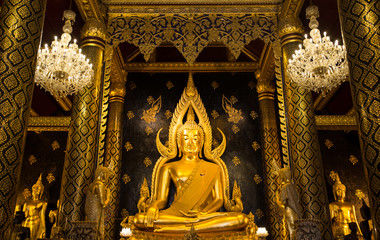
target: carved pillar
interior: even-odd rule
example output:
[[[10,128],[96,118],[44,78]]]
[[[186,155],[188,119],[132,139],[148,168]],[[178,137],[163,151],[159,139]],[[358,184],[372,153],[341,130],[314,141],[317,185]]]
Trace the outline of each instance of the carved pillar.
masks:
[[[40,42],[46,5],[46,0],[29,1],[7,0],[2,3],[0,17],[0,34],[1,38],[0,47],[0,239],[8,239],[7,234],[13,217],[16,200],[16,189],[20,173],[27,126],[33,90],[34,75],[35,71],[37,54]]]
[[[276,175],[276,169],[274,166],[274,162],[281,167],[281,154],[279,138],[276,119],[277,120],[274,99],[275,87],[273,79],[265,81],[262,80],[259,70],[256,74],[256,78],[258,79],[257,88],[260,111],[262,147],[263,164],[264,174],[264,185],[266,205],[266,214],[268,221],[269,233],[270,239],[287,239],[288,234],[287,228],[284,228],[283,218],[280,212],[280,210],[276,202],[276,193],[280,185],[279,179]]]
[[[93,180],[94,171],[97,165],[97,149],[99,133],[99,113],[101,105],[102,82],[104,45],[105,33],[106,33],[104,24],[94,19],[90,19],[84,25],[81,33],[82,37],[82,51],[93,65],[94,73],[93,83],[89,86],[77,93],[74,97],[65,158],[65,162],[62,177],[60,196],[60,208],[59,223],[66,234],[71,228],[72,222],[84,220],[84,207],[87,188]]]
[[[113,173],[107,185],[111,193],[111,200],[110,204],[111,214],[111,219],[105,223],[105,240],[113,240],[117,236],[119,236],[119,230],[120,228],[115,219],[118,216],[120,192],[121,159],[123,143],[122,142],[122,129],[124,105],[124,98],[126,93],[125,84],[125,80],[116,82],[113,78],[111,82],[108,124],[106,136],[106,148],[104,166],[108,167]]]
[[[332,239],[331,222],[329,213],[327,193],[324,178],[323,168],[316,127],[311,93],[299,87],[295,84],[291,82],[286,72],[289,59],[302,42],[302,35],[303,31],[302,26],[299,20],[292,17],[287,17],[280,22],[279,31],[279,35],[281,39],[283,74],[283,83],[285,90],[285,101],[288,132],[288,141],[290,162],[293,175],[293,179],[298,188],[300,196],[300,203],[303,209],[303,218],[316,219],[321,221],[322,233],[323,239]]]
[[[361,144],[361,149],[364,168],[369,191],[369,199],[373,223],[375,231],[375,239],[380,239],[380,143],[379,139],[380,135],[379,131],[380,121],[380,62],[379,58],[380,54],[380,41],[379,36],[380,28],[378,20],[380,17],[380,5],[378,1],[353,0],[340,0],[340,9],[342,29],[347,51],[347,57],[349,62],[350,72],[350,81],[354,107],[357,111],[359,131],[359,137]]]

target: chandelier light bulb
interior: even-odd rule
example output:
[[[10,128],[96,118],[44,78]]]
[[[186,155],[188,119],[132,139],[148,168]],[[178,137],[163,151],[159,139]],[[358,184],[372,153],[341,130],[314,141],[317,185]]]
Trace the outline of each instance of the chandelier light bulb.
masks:
[[[339,85],[348,78],[348,65],[346,59],[345,46],[340,46],[337,39],[334,44],[330,40],[330,38],[325,31],[322,38],[318,28],[319,24],[316,19],[319,15],[318,6],[312,5],[306,9],[306,16],[310,21],[309,27],[311,28],[310,35],[310,39],[306,34],[303,42],[298,51],[297,49],[289,61],[288,68],[288,72],[290,79],[304,89],[325,93],[331,89]]]
[[[37,66],[35,76],[35,83],[56,97],[62,97],[76,93],[91,83],[93,78],[94,72],[89,61],[81,52],[76,42],[76,38],[70,45],[72,29],[72,25],[75,20],[75,13],[70,10],[65,10],[63,20],[66,22],[62,29],[63,33],[60,39],[55,35],[50,47],[45,43],[45,48],[39,49],[37,57]]]

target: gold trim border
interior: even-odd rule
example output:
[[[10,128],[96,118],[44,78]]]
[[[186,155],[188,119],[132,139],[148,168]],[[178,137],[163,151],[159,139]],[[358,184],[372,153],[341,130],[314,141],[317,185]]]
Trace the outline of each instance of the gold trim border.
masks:
[[[36,117],[30,117],[29,119],[27,131],[34,131],[38,132],[43,131],[68,131],[71,119],[71,117],[70,116],[66,117],[43,117],[40,116]]]

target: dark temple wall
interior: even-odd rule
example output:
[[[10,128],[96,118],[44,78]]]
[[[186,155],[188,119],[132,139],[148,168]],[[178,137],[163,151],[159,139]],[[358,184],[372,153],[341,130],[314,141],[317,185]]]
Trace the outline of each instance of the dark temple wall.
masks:
[[[259,109],[257,95],[254,82],[256,81],[253,73],[238,73],[234,74],[222,73],[196,73],[194,77],[194,81],[208,114],[213,131],[213,137],[219,145],[221,136],[216,127],[220,128],[226,136],[227,146],[222,158],[227,166],[230,178],[230,192],[232,193],[234,179],[241,188],[245,214],[251,212],[255,214],[258,225],[263,225],[263,211],[264,207],[260,143],[259,120],[257,115]],[[127,211],[133,216],[137,211],[137,202],[140,196],[140,188],[144,178],[147,178],[150,188],[152,171],[156,161],[160,156],[157,150],[155,140],[158,130],[164,128],[160,134],[162,143],[167,142],[168,129],[171,119],[169,112],[173,113],[187,82],[188,74],[152,74],[130,73],[128,76],[124,123],[122,175],[121,200],[122,213]],[[156,105],[159,106],[159,97],[161,97],[161,108],[155,116],[155,121],[148,122],[142,118],[144,112]],[[232,108],[236,110],[231,119],[226,110]]]

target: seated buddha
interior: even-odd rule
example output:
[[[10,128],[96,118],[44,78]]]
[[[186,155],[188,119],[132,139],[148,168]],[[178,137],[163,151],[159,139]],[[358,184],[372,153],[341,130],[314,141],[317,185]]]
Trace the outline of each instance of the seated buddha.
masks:
[[[134,227],[140,230],[168,233],[182,233],[188,231],[193,226],[198,233],[207,232],[240,230],[248,226],[248,216],[242,213],[243,207],[240,190],[235,183],[232,199],[229,199],[228,174],[225,164],[219,157],[223,154],[225,147],[225,137],[222,132],[223,142],[219,147],[211,151],[211,129],[201,101],[194,86],[190,75],[188,84],[177,107],[169,129],[169,147],[165,147],[159,140],[159,131],[156,140],[158,149],[162,156],[157,162],[154,168],[152,178],[152,196],[148,197],[149,192],[140,198],[138,206],[140,212],[136,214],[133,220]],[[170,182],[174,183],[176,190],[173,202],[168,206]],[[196,123],[193,107],[198,115],[199,124]],[[182,120],[187,111],[187,121],[182,125]],[[219,212],[223,205],[228,212]],[[205,156],[208,160],[202,159],[202,148]],[[180,160],[168,161],[178,156]]]

